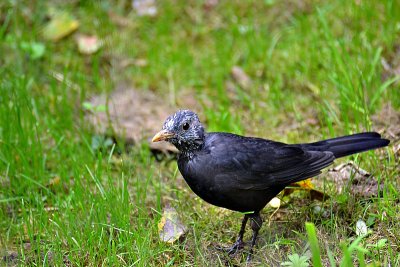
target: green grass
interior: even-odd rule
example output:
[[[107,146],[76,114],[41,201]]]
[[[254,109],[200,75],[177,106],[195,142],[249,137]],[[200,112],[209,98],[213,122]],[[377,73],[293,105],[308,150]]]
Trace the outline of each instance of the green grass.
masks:
[[[157,162],[145,144],[125,148],[122,137],[116,146],[94,149],[91,141],[97,136],[85,121],[84,103],[92,94],[111,92],[119,83],[126,82],[142,90],[152,90],[171,104],[182,103],[181,92],[190,91],[203,106],[200,116],[210,130],[226,131],[269,138],[286,142],[305,142],[359,131],[376,129],[370,117],[389,101],[397,111],[400,107],[400,84],[392,74],[386,80],[381,63],[382,57],[392,62],[399,56],[400,8],[398,1],[288,1],[221,1],[212,11],[204,11],[202,1],[160,1],[156,18],[137,17],[131,9],[131,1],[110,2],[104,1],[54,1],[7,1],[0,2],[0,265],[7,264],[1,257],[15,252],[19,257],[8,264],[41,266],[70,264],[74,266],[145,266],[174,265],[178,266],[244,264],[246,253],[231,260],[214,248],[219,244],[227,245],[235,241],[242,215],[208,205],[191,192],[179,174],[175,163]],[[260,235],[254,262],[264,265],[277,265],[288,260],[288,255],[313,252],[313,261],[319,258],[323,265],[356,263],[365,266],[376,263],[400,265],[399,204],[399,159],[390,148],[363,154],[355,158],[361,167],[373,173],[384,185],[383,195],[379,198],[359,199],[345,193],[333,196],[324,203],[316,202],[330,212],[327,219],[313,214],[313,202],[302,196],[290,198],[283,208],[283,219],[267,222],[273,211],[267,207],[262,213],[266,221]],[[105,40],[105,45],[96,55],[84,56],[78,53],[73,36],[54,42],[43,40],[41,32],[51,8],[68,11],[80,21],[79,33],[95,34]],[[176,208],[189,230],[183,242],[170,245],[159,242],[157,225],[166,202]],[[252,86],[246,90],[237,85],[227,94],[227,82],[231,82],[231,67],[238,65],[252,78]],[[356,239],[354,228],[358,219],[371,220],[371,233],[362,239]],[[37,59],[23,44],[41,43],[46,47],[43,56]],[[143,67],[120,63],[125,59],[146,59],[147,65]],[[315,227],[309,246],[305,226],[306,221],[314,223]],[[127,25],[119,26],[110,19],[110,12],[127,20]],[[62,74],[65,79],[61,82],[54,78],[54,73]],[[381,239],[388,239],[384,245],[376,245]]]

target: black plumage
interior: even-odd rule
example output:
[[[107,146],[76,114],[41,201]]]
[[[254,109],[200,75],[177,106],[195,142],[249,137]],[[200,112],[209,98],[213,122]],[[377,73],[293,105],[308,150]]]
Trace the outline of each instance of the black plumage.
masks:
[[[309,178],[320,174],[322,169],[330,165],[337,158],[369,150],[387,146],[389,141],[381,138],[380,134],[373,132],[368,132],[345,136],[307,144],[289,144],[253,137],[246,137],[228,133],[206,133],[196,114],[189,110],[181,110],[167,118],[161,131],[154,137],[153,141],[165,140],[175,145],[181,153],[178,159],[178,167],[186,182],[197,195],[209,203],[224,208],[245,213],[238,239],[229,252],[233,253],[244,246],[243,237],[246,223],[250,218],[253,231],[250,254],[255,243],[257,235],[262,223],[259,212],[267,203],[289,184]]]

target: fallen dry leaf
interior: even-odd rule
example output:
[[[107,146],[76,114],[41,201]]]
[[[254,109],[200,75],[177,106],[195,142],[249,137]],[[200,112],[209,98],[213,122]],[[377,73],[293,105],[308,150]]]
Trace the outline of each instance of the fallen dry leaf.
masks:
[[[234,66],[231,70],[231,74],[234,80],[240,87],[244,89],[248,89],[251,87],[252,83],[251,79],[250,78],[244,71],[241,67],[237,66]]]
[[[178,240],[184,235],[186,231],[186,227],[182,224],[179,218],[177,211],[172,207],[166,206],[163,211],[163,214],[159,223],[158,224],[159,236],[160,238],[163,242],[172,243]]]
[[[73,32],[79,27],[79,23],[73,16],[66,12],[55,12],[50,20],[43,30],[43,37],[48,40],[55,41],[57,41],[67,36]]]

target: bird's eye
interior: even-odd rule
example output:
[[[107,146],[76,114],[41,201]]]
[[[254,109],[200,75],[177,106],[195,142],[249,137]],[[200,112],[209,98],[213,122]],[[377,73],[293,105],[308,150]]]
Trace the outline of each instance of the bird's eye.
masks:
[[[185,123],[182,125],[182,129],[186,131],[187,130],[188,130],[190,125],[188,124],[190,123]]]

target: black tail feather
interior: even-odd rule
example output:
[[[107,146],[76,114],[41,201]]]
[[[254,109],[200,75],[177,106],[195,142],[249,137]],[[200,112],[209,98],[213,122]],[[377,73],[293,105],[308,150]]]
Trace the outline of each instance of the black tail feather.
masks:
[[[308,150],[315,151],[329,151],[334,154],[335,158],[339,158],[357,153],[379,148],[387,146],[390,142],[389,140],[381,138],[380,134],[373,132],[367,132],[346,136],[340,137],[302,145],[302,146]]]

